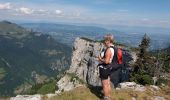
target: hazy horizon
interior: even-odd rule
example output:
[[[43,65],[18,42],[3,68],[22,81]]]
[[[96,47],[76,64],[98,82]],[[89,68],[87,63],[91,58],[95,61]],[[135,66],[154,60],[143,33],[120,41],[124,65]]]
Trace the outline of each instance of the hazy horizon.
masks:
[[[170,28],[170,15],[169,10],[170,8],[169,3],[170,5],[170,0],[165,1],[157,0],[144,0],[140,1],[132,0],[92,0],[93,1],[89,0],[84,1],[80,0],[74,0],[70,1],[66,0],[1,0],[0,3],[0,20],[20,21],[35,22],[49,22],[76,23],[82,23],[92,25],[101,25],[105,27],[118,26],[126,26],[133,27],[137,26],[144,27],[151,27]]]

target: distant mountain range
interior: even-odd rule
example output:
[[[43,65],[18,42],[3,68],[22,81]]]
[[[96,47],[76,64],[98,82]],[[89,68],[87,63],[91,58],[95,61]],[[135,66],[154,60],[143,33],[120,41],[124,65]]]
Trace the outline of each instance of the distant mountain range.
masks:
[[[145,29],[151,39],[151,43],[150,48],[151,50],[155,49],[164,48],[170,45],[170,40],[169,42],[170,36],[170,32],[169,34],[167,33],[168,31],[169,30],[165,29],[166,34],[164,33],[153,33],[153,31],[149,31],[150,28],[147,28],[141,27],[141,30],[144,30],[136,33],[131,30],[139,30],[140,27],[131,27],[130,30],[126,31],[128,28],[123,27],[122,29],[119,27],[114,26],[113,28],[118,29],[120,30],[113,30],[115,29],[109,30],[104,28],[93,26],[85,26],[71,25],[63,24],[45,23],[25,23],[23,24],[19,24],[22,26],[32,30],[41,32],[43,33],[52,35],[55,39],[61,42],[70,46],[73,42],[76,37],[86,37],[92,39],[102,39],[102,38],[106,33],[110,33],[114,35],[116,41],[127,45],[134,46],[138,46],[142,38],[145,33]],[[163,30],[162,27],[161,30]],[[147,32],[152,32],[150,33]],[[157,30],[159,30],[158,28]]]
[[[38,32],[29,31],[29,30],[18,25],[7,21],[4,21],[0,22],[0,96],[7,95],[12,95],[16,93],[21,93],[25,91],[28,87],[33,84],[42,83],[51,79],[52,78],[56,77],[56,76],[59,72],[68,68],[70,64],[71,50],[71,48],[59,42],[58,42],[49,35]]]

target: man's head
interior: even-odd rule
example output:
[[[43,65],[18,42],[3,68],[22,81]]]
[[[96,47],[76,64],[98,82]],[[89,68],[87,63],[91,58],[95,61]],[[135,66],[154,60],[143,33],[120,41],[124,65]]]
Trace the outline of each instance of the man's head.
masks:
[[[107,47],[108,46],[113,43],[113,35],[109,34],[108,34],[104,36],[104,43]]]

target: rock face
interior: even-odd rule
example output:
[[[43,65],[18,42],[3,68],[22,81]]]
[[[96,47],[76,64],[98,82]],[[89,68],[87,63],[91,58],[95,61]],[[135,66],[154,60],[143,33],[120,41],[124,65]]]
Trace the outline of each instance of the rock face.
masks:
[[[79,78],[89,85],[94,86],[100,86],[101,84],[100,80],[99,75],[98,67],[97,66],[99,63],[96,58],[96,56],[98,56],[104,47],[102,43],[98,42],[95,42],[80,38],[76,38],[75,42],[74,43],[73,52],[72,56],[70,69],[66,72],[69,73],[73,73]],[[76,86],[75,83],[68,81],[71,80],[71,76],[69,79],[67,75],[66,75],[57,82],[57,85],[60,91],[62,90],[66,90],[65,86],[66,87],[69,87],[69,91],[70,90]],[[58,90],[57,93],[59,92]],[[67,86],[68,85],[70,86]]]
[[[18,95],[15,97],[13,97],[9,100],[41,100],[41,97],[43,96],[36,94],[38,95]]]
[[[93,86],[99,86],[101,85],[99,77],[98,68],[97,66],[99,62],[97,61],[96,56],[99,55],[100,52],[103,46],[101,43],[97,43],[90,41],[84,40],[86,39],[76,38],[75,42],[74,43],[73,52],[71,62],[70,69],[66,72],[69,73],[74,73],[75,75],[76,76],[82,80],[86,83]],[[79,85],[78,82],[69,81],[71,80],[73,76],[66,75],[60,79],[57,83],[57,85],[59,89],[56,93],[60,93],[62,90],[67,91],[68,91]]]
[[[77,38],[75,41],[74,45],[73,49],[74,48],[70,69],[69,68],[68,73],[75,73],[79,78],[83,79],[86,83],[91,85],[96,86],[100,85],[100,81],[99,77],[98,68],[97,66],[99,62],[97,61],[96,56],[99,55],[100,52],[103,46],[101,43],[96,43],[84,40],[85,39]]]
[[[57,83],[58,89],[58,90],[54,92],[57,94],[58,94],[63,91],[68,91],[73,89],[74,88],[79,87],[77,86],[82,86],[82,84],[75,78],[77,77],[71,76],[67,74],[68,75],[66,75],[60,79]]]

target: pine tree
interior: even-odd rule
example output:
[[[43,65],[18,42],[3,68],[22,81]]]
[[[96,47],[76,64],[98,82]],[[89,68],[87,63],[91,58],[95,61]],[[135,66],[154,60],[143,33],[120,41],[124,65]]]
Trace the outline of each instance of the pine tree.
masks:
[[[140,42],[139,48],[138,55],[137,53],[138,58],[134,66],[134,73],[132,73],[131,81],[135,81],[136,82],[144,85],[147,84],[152,84],[152,77],[151,79],[153,72],[153,70],[152,69],[154,65],[154,59],[153,61],[152,57],[150,57],[148,50],[148,49],[150,42],[150,38],[146,35],[148,34],[145,34],[142,39],[141,44]]]
[[[137,71],[139,71],[146,72],[146,71],[149,67],[149,62],[151,61],[150,58],[148,51],[147,51],[149,46],[150,40],[150,39],[147,35],[146,33],[143,37],[141,42],[139,46],[139,50],[138,57],[135,67],[137,67]]]

